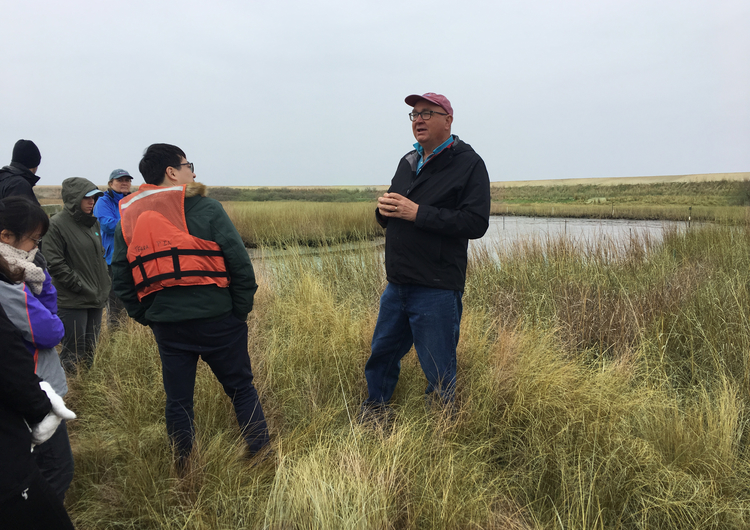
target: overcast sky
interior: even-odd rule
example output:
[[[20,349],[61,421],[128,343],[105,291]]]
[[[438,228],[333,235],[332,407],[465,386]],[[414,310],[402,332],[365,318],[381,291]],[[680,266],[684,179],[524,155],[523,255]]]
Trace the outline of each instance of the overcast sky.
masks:
[[[412,148],[413,139],[404,96],[432,91],[447,95],[455,110],[453,130],[485,159],[492,181],[750,171],[750,3],[746,0],[472,0],[158,1],[1,1],[0,166],[9,163],[14,142],[21,137],[35,141],[41,150],[40,184],[58,184],[65,178],[78,175],[104,185],[111,170],[124,167],[141,183],[137,167],[144,148],[160,141],[180,146],[195,165],[198,180],[209,185],[388,185],[400,157]]]

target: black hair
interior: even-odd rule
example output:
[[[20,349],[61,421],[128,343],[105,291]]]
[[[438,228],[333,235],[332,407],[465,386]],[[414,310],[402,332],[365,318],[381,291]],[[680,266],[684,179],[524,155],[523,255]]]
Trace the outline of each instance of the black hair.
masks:
[[[187,158],[185,154],[179,147],[168,144],[152,144],[145,150],[142,158],[139,164],[139,170],[147,184],[160,185],[164,180],[166,171],[168,167],[175,167],[179,168],[183,158]]]
[[[27,198],[22,196],[11,196],[0,200],[0,233],[4,230],[8,230],[18,239],[40,228],[41,228],[41,235],[45,234],[49,227],[49,218],[42,208]]]
[[[24,273],[24,269],[20,268],[16,270],[13,270],[5,259],[4,257],[0,256],[0,276],[4,276],[7,280],[13,283],[17,283],[23,281],[25,276]]]

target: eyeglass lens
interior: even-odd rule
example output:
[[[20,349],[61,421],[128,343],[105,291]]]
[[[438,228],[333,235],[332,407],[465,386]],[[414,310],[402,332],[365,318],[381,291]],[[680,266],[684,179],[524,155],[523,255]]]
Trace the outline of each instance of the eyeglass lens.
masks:
[[[409,113],[409,116],[411,121],[415,121],[419,115],[425,121],[429,120],[435,112],[436,111],[429,110],[425,110],[427,111]]]

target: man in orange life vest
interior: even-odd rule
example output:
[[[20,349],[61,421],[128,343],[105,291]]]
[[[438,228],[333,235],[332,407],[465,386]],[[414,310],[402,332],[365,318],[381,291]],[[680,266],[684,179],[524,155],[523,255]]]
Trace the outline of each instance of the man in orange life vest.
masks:
[[[247,345],[248,328],[246,323],[257,287],[251,262],[240,236],[219,202],[207,197],[205,185],[195,182],[194,168],[180,148],[167,144],[154,144],[146,149],[138,168],[147,183],[120,202],[121,221],[116,230],[112,268],[115,292],[123,302],[129,315],[137,321],[152,328],[160,353],[166,397],[166,428],[177,452],[178,465],[183,466],[191,451],[194,437],[193,416],[193,397],[197,363],[199,356],[208,364],[232,401],[238,421],[248,446],[247,455],[253,457],[269,443],[267,425],[254,385]]]

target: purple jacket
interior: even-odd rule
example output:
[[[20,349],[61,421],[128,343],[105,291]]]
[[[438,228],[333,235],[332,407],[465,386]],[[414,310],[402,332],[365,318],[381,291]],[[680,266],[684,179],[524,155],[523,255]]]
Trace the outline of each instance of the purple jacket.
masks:
[[[67,393],[67,381],[55,347],[61,340],[64,334],[64,327],[57,314],[57,296],[49,274],[46,270],[42,292],[36,296],[25,283],[10,283],[6,281],[0,281],[0,301],[10,320],[21,333],[27,348],[34,358],[37,375],[49,383],[58,395],[63,396]]]

